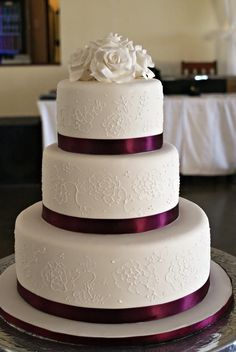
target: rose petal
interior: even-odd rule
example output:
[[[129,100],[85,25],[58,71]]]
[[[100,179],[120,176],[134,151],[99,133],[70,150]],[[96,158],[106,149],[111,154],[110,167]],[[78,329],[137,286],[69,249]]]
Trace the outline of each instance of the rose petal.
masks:
[[[80,79],[83,73],[83,70],[78,70],[76,71],[69,71],[69,78],[71,82],[72,82],[76,81]]]

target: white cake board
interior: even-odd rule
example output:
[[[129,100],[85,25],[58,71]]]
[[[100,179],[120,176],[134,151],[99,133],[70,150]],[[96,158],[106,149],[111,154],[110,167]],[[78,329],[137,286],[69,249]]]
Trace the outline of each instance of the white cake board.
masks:
[[[211,262],[210,288],[206,296],[203,301],[193,308],[177,315],[157,320],[147,322],[118,324],[98,324],[75,321],[70,320],[50,315],[37,310],[25,302],[19,295],[16,288],[16,281],[15,264],[11,265],[0,277],[0,307],[3,317],[8,320],[7,316],[2,313],[6,313],[15,319],[14,326],[20,327],[17,321],[24,322],[43,331],[51,332],[58,341],[62,335],[62,341],[69,341],[68,337],[72,337],[71,341],[81,338],[80,342],[90,343],[93,344],[100,340],[102,344],[107,342],[111,344],[122,343],[129,344],[129,339],[132,344],[142,342],[152,342],[152,335],[159,335],[186,329],[198,323],[203,321],[219,312],[229,301],[232,296],[232,287],[231,282],[226,272],[217,263]],[[39,333],[38,335],[44,336],[44,334]],[[185,332],[182,336],[189,334]],[[67,339],[64,338],[66,334]]]

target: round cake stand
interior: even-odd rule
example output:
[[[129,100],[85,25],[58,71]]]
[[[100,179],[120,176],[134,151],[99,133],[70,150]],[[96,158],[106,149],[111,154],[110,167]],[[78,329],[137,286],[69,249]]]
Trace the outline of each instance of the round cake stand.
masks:
[[[62,352],[66,351],[70,352],[81,351],[133,351],[168,352],[173,351],[178,352],[189,351],[187,352],[226,351],[236,351],[236,307],[234,307],[230,314],[226,317],[222,319],[217,323],[204,330],[200,333],[181,339],[166,343],[155,345],[121,347],[102,347],[78,346],[58,343],[28,335],[10,326],[2,320],[0,320],[0,351],[10,352],[13,351],[21,352],[26,351],[46,351],[53,351]],[[232,280],[235,301],[236,299],[236,258],[219,250],[213,249],[212,252],[212,258],[226,270]],[[14,257],[13,255],[0,260],[0,273],[4,271],[8,266],[14,262]]]

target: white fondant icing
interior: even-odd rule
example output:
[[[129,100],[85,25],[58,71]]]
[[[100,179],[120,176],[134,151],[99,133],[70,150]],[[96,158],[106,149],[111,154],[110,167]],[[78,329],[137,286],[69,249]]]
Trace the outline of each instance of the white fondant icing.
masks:
[[[115,219],[124,218],[134,218],[161,213],[176,206],[179,196],[179,162],[177,150],[171,144],[166,144],[159,150],[151,152],[127,155],[92,155],[71,153],[63,151],[55,145],[51,145],[45,149],[43,159],[43,174],[42,178],[43,200],[44,205],[50,209],[62,214],[79,217]]]
[[[58,132],[63,135],[80,138],[107,139],[115,139],[134,138],[159,134],[163,133],[163,95],[161,82],[155,79],[151,80],[137,79],[130,82],[124,83],[120,85],[115,83],[105,84],[97,81],[81,82],[82,81],[72,82],[65,80],[59,82],[57,89],[57,110]]]
[[[17,276],[21,284],[29,290],[47,299],[76,306],[103,308],[123,308],[147,306],[164,303],[175,300],[189,294],[198,289],[205,283],[209,275],[210,265],[210,234],[208,220],[203,210],[193,203],[181,198],[180,203],[180,216],[175,222],[161,229],[137,234],[111,235],[103,235],[76,233],[57,228],[49,224],[40,217],[42,204],[39,202],[22,212],[17,218],[15,231],[16,243],[15,247]]]
[[[16,284],[15,265],[10,266],[0,277],[0,286],[1,290],[0,301],[0,306],[4,311],[21,320],[42,328],[52,331],[78,336],[100,337],[113,338],[118,338],[134,336],[145,336],[172,331],[197,323],[211,316],[220,310],[228,301],[232,294],[232,287],[230,279],[225,271],[215,262],[211,262],[211,268],[210,287],[208,293],[201,303],[191,309],[173,316],[157,320],[139,323],[119,324],[98,324],[88,323],[65,319],[44,313],[34,308],[24,301],[19,295],[16,289]]]

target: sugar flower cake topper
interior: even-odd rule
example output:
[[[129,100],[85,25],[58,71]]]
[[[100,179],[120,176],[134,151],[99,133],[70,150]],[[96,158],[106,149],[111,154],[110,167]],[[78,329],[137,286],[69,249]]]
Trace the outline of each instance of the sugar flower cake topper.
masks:
[[[90,43],[83,48],[79,48],[71,55],[69,63],[69,75],[70,81],[74,81],[83,80],[83,81],[96,80],[102,82],[112,82],[121,83],[130,81],[134,79],[143,77],[146,79],[150,79],[154,77],[154,73],[149,68],[154,66],[151,56],[146,53],[148,52],[139,45],[134,45],[133,42],[128,40],[117,34],[110,33],[105,38]]]

